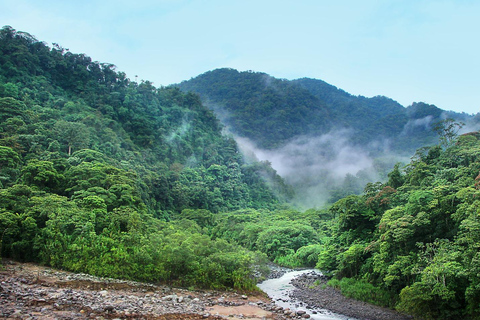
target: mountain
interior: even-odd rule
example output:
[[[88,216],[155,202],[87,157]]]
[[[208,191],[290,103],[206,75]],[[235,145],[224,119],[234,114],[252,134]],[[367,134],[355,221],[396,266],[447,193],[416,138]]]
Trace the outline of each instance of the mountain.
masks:
[[[295,136],[312,133],[319,134],[325,133],[329,129],[330,125],[328,121],[331,117],[328,108],[309,92],[287,81],[274,78],[263,73],[241,72],[231,69],[219,69],[207,72],[196,78],[181,83],[178,87],[183,91],[191,91],[199,94],[206,105],[213,109],[222,121],[240,135],[252,139],[262,147],[269,148],[277,147]]]
[[[0,246],[2,256],[19,260],[34,261],[63,269],[105,276],[159,282],[168,282],[186,286],[253,288],[251,273],[264,257],[221,239],[212,239],[203,228],[219,212],[261,209],[267,215],[291,195],[291,190],[266,162],[245,162],[235,141],[222,133],[223,127],[211,110],[203,106],[197,94],[183,94],[178,88],[155,88],[150,81],[132,82],[112,64],[96,62],[84,54],[73,53],[55,44],[50,47],[29,34],[7,26],[0,29],[0,231],[2,235]]]
[[[436,143],[437,135],[432,129],[434,123],[447,117],[466,122],[473,120],[472,116],[442,110],[434,106],[423,103],[416,103],[406,109],[396,101],[383,96],[368,98],[361,96],[354,96],[323,81],[305,78],[290,81],[275,78],[263,73],[247,71],[243,72],[225,68],[207,72],[177,85],[182,91],[198,93],[205,104],[215,111],[221,120],[236,134],[254,141],[260,148],[275,149],[300,136],[318,136],[335,130],[346,129],[353,131],[350,140],[353,144],[361,146],[371,146],[374,141],[384,146],[386,143],[390,149],[398,153],[411,154],[419,147]],[[374,154],[385,150],[370,149]]]

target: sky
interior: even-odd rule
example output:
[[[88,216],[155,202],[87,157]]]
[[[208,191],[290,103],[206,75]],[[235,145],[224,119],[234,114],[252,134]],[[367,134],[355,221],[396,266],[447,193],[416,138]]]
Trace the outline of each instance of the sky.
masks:
[[[443,109],[472,114],[480,111],[480,40],[480,1],[474,0],[267,0],[86,0],[79,1],[58,0],[0,0],[0,26],[9,25],[18,31],[27,32],[50,45],[57,43],[74,53],[84,53],[96,61],[114,64],[132,80],[149,80],[157,87],[182,82],[210,70],[226,67],[263,72],[277,78],[294,79],[306,77],[323,80],[354,95],[372,96],[383,95],[391,98],[406,106],[416,102],[425,102]]]

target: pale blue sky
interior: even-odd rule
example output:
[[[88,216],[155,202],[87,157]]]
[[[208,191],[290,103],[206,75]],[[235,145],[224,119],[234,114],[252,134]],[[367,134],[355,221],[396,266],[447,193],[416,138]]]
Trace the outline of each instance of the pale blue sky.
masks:
[[[396,100],[405,106],[420,101],[434,104],[443,109],[471,113],[480,112],[480,1],[474,0],[329,0],[274,0],[128,0],[79,1],[63,0],[0,0],[0,26],[9,25],[19,31],[24,31],[49,44],[55,42],[75,53],[85,53],[96,61],[113,63],[131,79],[150,80],[157,86],[181,82],[207,71],[222,67],[264,72],[278,78],[292,79],[306,77],[320,79],[354,94],[367,96],[384,95]]]

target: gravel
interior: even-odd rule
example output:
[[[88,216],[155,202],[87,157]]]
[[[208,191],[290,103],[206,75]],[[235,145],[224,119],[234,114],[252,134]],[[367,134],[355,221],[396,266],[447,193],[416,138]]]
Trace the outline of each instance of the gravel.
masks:
[[[5,261],[0,272],[0,319],[172,319],[248,319],[253,320],[272,319],[276,320],[297,319],[305,319],[310,316],[302,312],[295,312],[276,305],[262,293],[248,294],[233,291],[189,290],[167,286],[97,277],[85,274],[77,274],[58,270],[33,264]],[[346,298],[333,288],[321,285],[326,283],[326,279],[315,274],[308,273],[295,279],[291,283],[297,288],[291,293],[292,298],[300,300],[307,307],[328,309],[335,312],[359,319],[408,320],[412,318],[387,309]],[[277,268],[272,276],[277,276],[289,270]],[[313,286],[315,281],[319,281],[320,285]]]
[[[355,318],[361,320],[411,320],[413,317],[401,314],[393,310],[377,306],[343,296],[339,291],[326,285],[328,279],[321,275],[312,272],[300,276],[291,282],[296,288],[291,294],[292,298],[302,301],[308,308],[323,309],[327,309],[333,312]]]

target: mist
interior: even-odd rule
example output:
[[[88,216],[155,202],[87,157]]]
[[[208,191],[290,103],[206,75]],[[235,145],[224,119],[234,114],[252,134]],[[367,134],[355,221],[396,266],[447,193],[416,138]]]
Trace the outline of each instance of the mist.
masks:
[[[229,125],[231,120],[229,113],[221,105],[207,102],[208,107],[212,108],[224,126],[225,133],[233,136],[244,156],[246,161],[269,161],[272,167],[295,191],[295,196],[292,202],[298,209],[321,208],[351,194],[361,194],[366,184],[370,182],[384,182],[388,179],[387,175],[396,163],[408,164],[415,151],[399,153],[390,150],[390,141],[386,138],[379,138],[370,142],[366,145],[360,145],[353,143],[356,133],[353,129],[336,128],[325,134],[316,136],[311,135],[296,137],[278,149],[262,149],[253,141],[235,134]],[[426,134],[431,131],[437,120],[433,116],[429,115],[422,118],[409,120],[403,127],[398,137],[406,137]],[[472,119],[472,123],[468,123],[460,130],[459,134],[479,130],[479,122]],[[271,78],[265,77],[264,81],[272,86]],[[448,119],[448,114],[444,113],[440,119]]]
[[[354,134],[353,130],[339,129],[320,136],[303,136],[294,139],[280,148],[272,150],[259,149],[253,142],[246,138],[236,136],[235,139],[247,160],[269,161],[278,174],[296,189],[296,195],[292,202],[301,209],[314,208],[319,208],[346,195],[354,193],[362,193],[365,183],[385,180],[385,175],[381,172],[392,168],[394,163],[405,159],[389,154],[380,161],[370,155],[368,148],[361,148],[352,144],[350,139]],[[377,142],[371,143],[378,149],[379,144],[387,146],[386,142]]]

